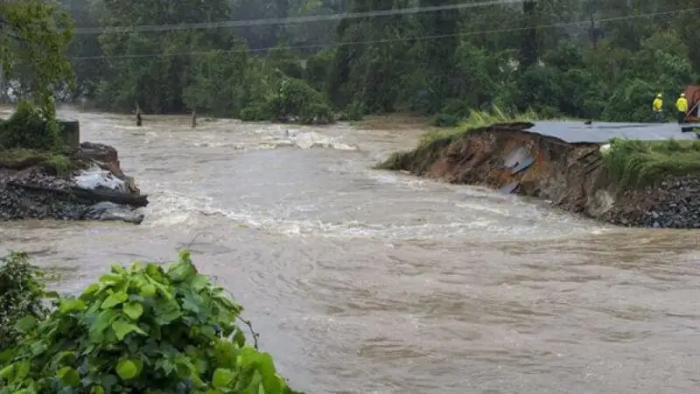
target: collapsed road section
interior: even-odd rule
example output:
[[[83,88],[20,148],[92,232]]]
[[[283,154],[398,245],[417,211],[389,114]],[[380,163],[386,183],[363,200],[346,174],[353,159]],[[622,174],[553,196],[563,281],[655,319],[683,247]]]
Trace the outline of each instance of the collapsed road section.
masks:
[[[626,226],[668,228],[700,228],[700,142],[687,133],[682,133],[678,124],[607,124],[587,125],[576,122],[544,122],[499,124],[457,133],[420,144],[414,151],[395,153],[377,168],[406,171],[416,175],[439,179],[453,183],[488,186],[503,193],[514,193],[546,199],[557,207],[611,223]]]

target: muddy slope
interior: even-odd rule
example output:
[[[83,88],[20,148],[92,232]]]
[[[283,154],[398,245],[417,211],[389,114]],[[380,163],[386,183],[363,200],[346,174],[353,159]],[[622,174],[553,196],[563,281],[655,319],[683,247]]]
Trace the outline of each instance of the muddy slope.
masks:
[[[621,190],[610,180],[598,143],[581,143],[571,144],[555,138],[526,131],[534,125],[527,123],[495,125],[471,131],[461,136],[446,138],[421,146],[414,151],[395,154],[379,167],[384,169],[408,171],[414,174],[455,183],[487,186],[505,193],[515,193],[543,198],[560,208],[616,224],[647,227],[700,228],[700,199],[689,197],[700,195],[700,180],[696,177],[682,177],[665,179],[660,185],[639,190]]]

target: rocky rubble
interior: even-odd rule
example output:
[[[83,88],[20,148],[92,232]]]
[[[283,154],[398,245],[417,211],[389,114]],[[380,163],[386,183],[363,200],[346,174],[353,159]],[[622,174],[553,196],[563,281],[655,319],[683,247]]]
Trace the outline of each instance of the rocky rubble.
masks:
[[[617,201],[640,201],[641,203],[632,209],[620,210],[613,210],[608,218],[611,223],[627,226],[661,228],[700,229],[700,174],[675,177],[666,177],[659,185],[647,187],[640,191],[629,192]]]
[[[71,160],[92,168],[92,172],[82,171],[67,177],[58,177],[40,166],[32,166],[28,168],[0,168],[0,220],[37,219],[80,220],[114,220],[140,224],[144,218],[143,214],[129,206],[108,201],[102,201],[94,203],[85,203],[70,193],[77,185],[90,194],[90,189],[98,191],[108,189],[97,183],[92,188],[84,189],[84,180],[86,176],[100,177],[96,170],[103,169],[107,177],[124,185],[121,191],[109,190],[128,196],[139,196],[140,192],[132,179],[124,175],[119,166],[117,151],[113,148],[102,144],[83,143],[80,150],[71,156]]]

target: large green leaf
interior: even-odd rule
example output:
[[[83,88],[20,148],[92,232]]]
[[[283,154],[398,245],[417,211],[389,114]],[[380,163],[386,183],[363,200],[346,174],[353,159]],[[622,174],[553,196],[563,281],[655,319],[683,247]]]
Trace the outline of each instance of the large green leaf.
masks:
[[[168,276],[175,282],[181,282],[195,277],[196,273],[194,266],[191,263],[181,262],[173,265],[168,271]]]
[[[63,367],[57,371],[56,375],[61,381],[61,383],[67,386],[76,386],[80,384],[80,376],[76,370],[71,367]]]
[[[230,369],[217,368],[214,373],[212,380],[212,384],[215,388],[220,389],[226,388],[231,382],[233,378],[233,373]]]
[[[144,297],[150,297],[155,295],[156,293],[156,288],[154,285],[147,283],[140,287],[140,295]]]
[[[19,332],[25,334],[29,333],[33,329],[37,326],[37,321],[36,317],[32,316],[26,316],[21,319],[19,319],[15,325],[15,329]]]
[[[259,361],[258,368],[261,373],[265,390],[270,393],[277,393],[281,392],[282,388],[282,383],[281,378],[277,375],[273,360],[271,356],[267,353],[261,353]]]
[[[109,309],[120,304],[128,300],[128,296],[124,291],[120,291],[112,294],[107,297],[101,305],[101,309]]]
[[[125,336],[130,333],[135,332],[142,335],[148,335],[143,330],[136,325],[132,323],[121,320],[115,320],[112,324],[112,328],[116,335],[118,340],[123,340]]]
[[[83,291],[82,296],[86,297],[87,296],[91,295],[97,292],[100,288],[99,284],[95,283],[94,283],[90,285]]]
[[[118,376],[123,380],[130,380],[135,378],[139,373],[139,369],[137,360],[123,359],[118,362],[116,369]]]
[[[123,310],[125,314],[131,318],[133,320],[138,320],[139,318],[143,313],[143,307],[140,303],[134,302],[129,302],[123,306]]]
[[[177,319],[181,317],[182,313],[179,306],[175,303],[166,303],[155,310],[155,320],[158,325],[166,325]]]
[[[84,310],[86,307],[85,303],[79,299],[72,299],[62,299],[59,304],[59,311],[62,313],[67,313]]]
[[[105,330],[112,325],[112,324],[118,316],[119,314],[116,310],[112,309],[104,310],[98,315],[90,328],[90,336],[92,340],[96,341],[100,341]]]
[[[1,369],[0,370],[0,377],[6,380],[10,380],[14,373],[15,369],[15,364],[10,364]]]

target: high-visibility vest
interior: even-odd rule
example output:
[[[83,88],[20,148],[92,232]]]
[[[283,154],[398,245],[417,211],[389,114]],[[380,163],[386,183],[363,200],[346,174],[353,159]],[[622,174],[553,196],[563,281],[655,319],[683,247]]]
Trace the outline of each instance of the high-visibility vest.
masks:
[[[663,104],[663,100],[659,98],[656,98],[653,102],[653,110],[657,112],[659,112],[662,110]]]
[[[687,98],[682,97],[678,99],[676,103],[676,107],[679,112],[687,112],[688,108]]]

